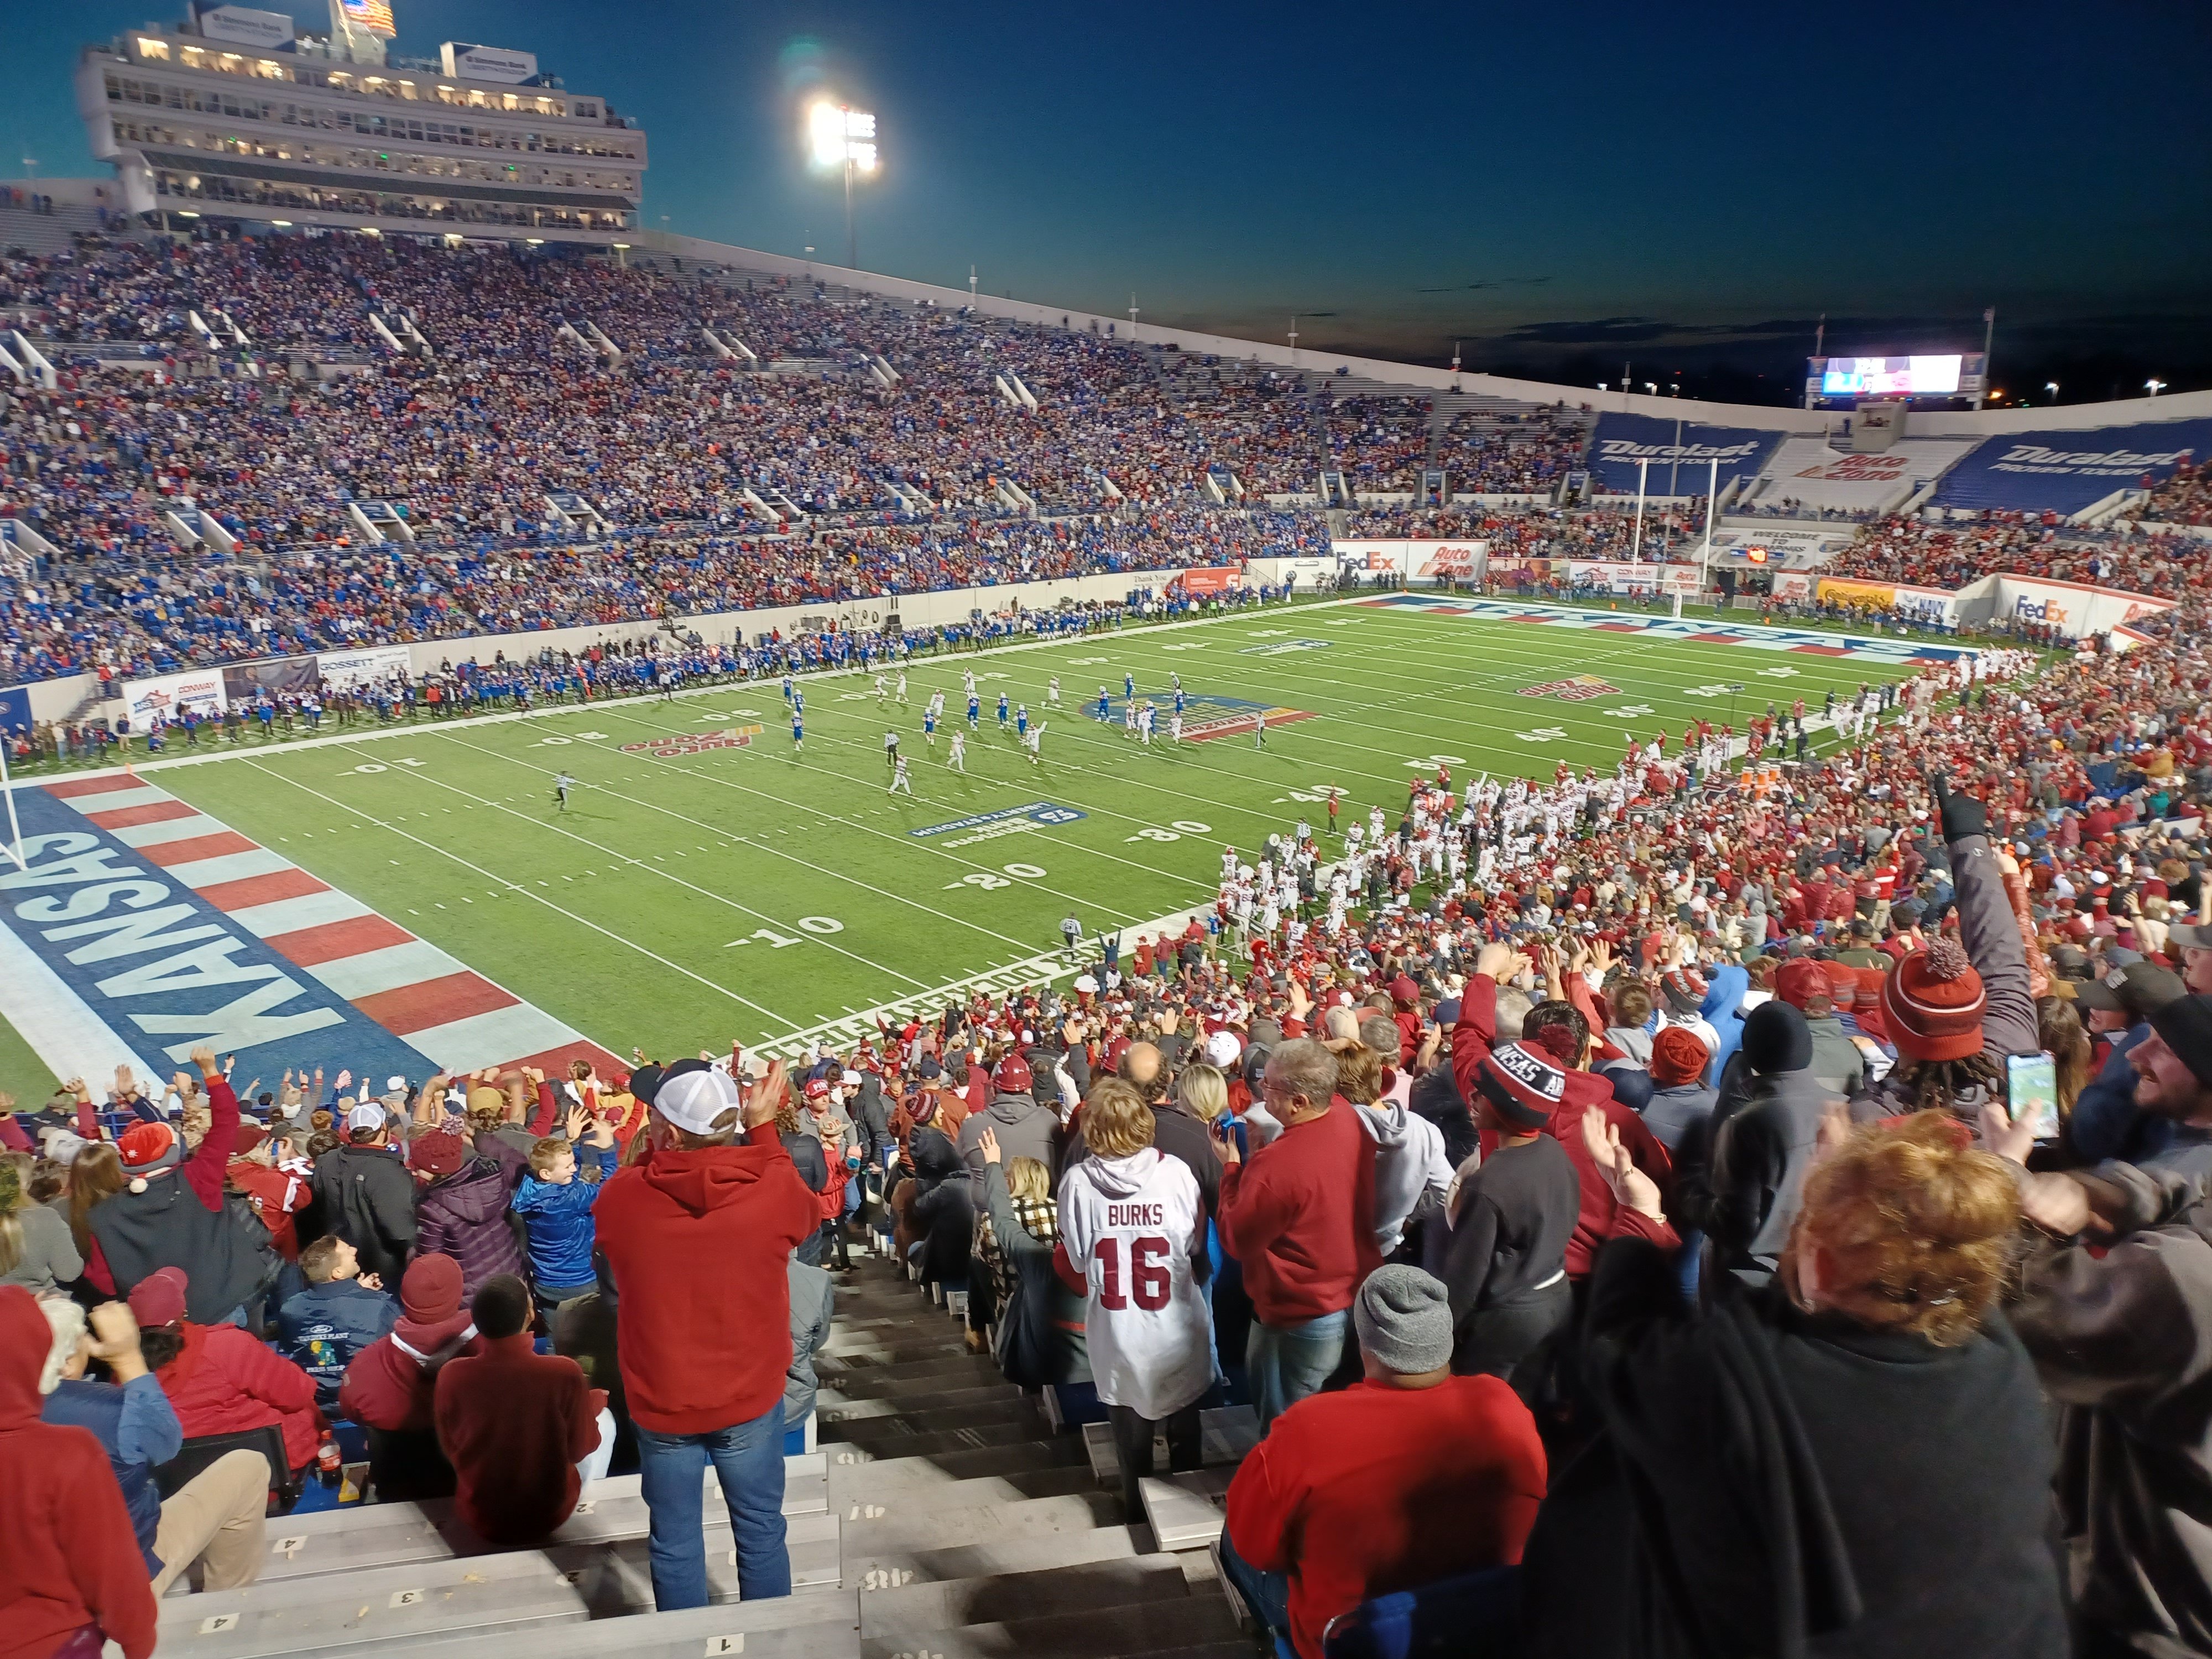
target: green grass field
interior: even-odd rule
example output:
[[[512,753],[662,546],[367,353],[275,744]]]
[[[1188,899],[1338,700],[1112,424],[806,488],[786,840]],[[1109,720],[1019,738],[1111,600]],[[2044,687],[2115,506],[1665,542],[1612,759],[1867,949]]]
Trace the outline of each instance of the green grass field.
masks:
[[[1408,776],[1447,755],[1456,782],[1484,771],[1549,776],[1559,760],[1612,769],[1624,738],[1729,716],[1728,684],[1742,684],[1736,724],[1766,705],[1905,674],[1903,663],[1783,653],[1352,605],[1303,607],[911,665],[908,707],[881,709],[867,680],[855,674],[809,681],[805,751],[793,751],[785,703],[774,682],[512,718],[374,730],[356,741],[251,749],[149,778],[375,908],[618,1053],[793,1040],[888,1002],[939,1000],[942,988],[996,970],[1031,980],[1071,907],[1089,929],[1136,927],[1212,899],[1224,842],[1249,851],[1339,787],[1348,815],[1379,803],[1395,820]],[[1194,696],[1245,700],[1311,718],[1272,717],[1264,752],[1247,732],[1170,748],[1142,749],[1122,736],[1118,714],[1123,672],[1164,703],[1171,672]],[[963,777],[922,739],[921,707],[933,688],[947,692],[948,725],[965,726],[962,666],[977,670],[985,713]],[[1053,674],[1065,688],[1035,767],[994,719],[1000,689],[1038,714]],[[631,744],[759,726],[746,745],[657,756]],[[1523,688],[1576,675],[1599,676],[1610,690],[1585,702],[1522,696]],[[902,732],[915,793],[890,797],[882,744],[887,723]],[[1036,803],[1066,811],[918,837],[908,832]],[[1088,716],[1101,681],[1109,684],[1118,718],[1107,728]],[[580,783],[564,814],[550,797],[557,769]]]

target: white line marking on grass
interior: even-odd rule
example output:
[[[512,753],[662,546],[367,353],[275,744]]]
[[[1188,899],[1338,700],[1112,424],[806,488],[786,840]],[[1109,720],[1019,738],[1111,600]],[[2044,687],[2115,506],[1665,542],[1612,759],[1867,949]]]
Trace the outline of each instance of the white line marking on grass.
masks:
[[[994,927],[984,927],[981,922],[972,922],[963,915],[955,915],[923,903],[917,898],[908,898],[903,894],[895,894],[884,887],[878,887],[872,883],[866,883],[856,876],[848,876],[836,869],[830,869],[823,865],[817,865],[795,854],[766,845],[762,845],[753,852],[764,852],[775,858],[782,858],[822,876],[828,876],[834,880],[840,880],[882,898],[888,898],[902,905],[908,905],[927,915],[934,915],[943,922],[956,922],[962,927],[966,927],[977,933],[984,933],[996,940],[1004,940],[1008,945],[1024,945],[1024,941],[1011,933],[1001,933]],[[630,800],[630,805],[641,805],[676,819],[681,823],[689,823],[704,830],[710,825],[680,811],[656,801],[647,801],[640,796],[634,796]],[[509,761],[515,765],[531,765],[531,761],[526,761],[518,754],[500,754],[497,750],[489,750],[476,744],[469,744],[463,738],[451,738],[468,750],[476,750],[477,754],[487,754],[496,761]],[[859,956],[839,945],[832,945],[832,951],[838,951],[838,956],[851,956],[858,963],[864,963],[869,967],[873,967],[882,973],[890,973],[896,978],[905,980],[911,984],[921,984],[921,980],[914,980],[893,969],[888,969],[878,963],[870,963],[865,956]],[[727,898],[720,894],[707,894],[712,898],[716,898],[734,909],[744,909],[747,915],[764,922],[775,920],[770,915],[761,915],[757,910],[747,909],[732,898]],[[704,772],[694,772],[689,768],[674,768],[678,772],[682,772],[688,776],[694,776],[711,783],[718,783],[722,779],[715,779]],[[659,869],[653,869],[647,873],[664,877],[684,887],[690,887],[692,883],[689,883]],[[602,851],[621,859],[623,854],[613,848],[608,848],[597,842],[586,842],[586,845],[594,845]],[[775,796],[767,796],[760,790],[744,790],[750,794],[760,794],[765,799],[775,799]],[[459,790],[454,784],[447,783],[444,787],[455,791],[459,794],[468,794],[465,790]],[[514,814],[532,823],[541,823],[536,818],[529,818],[529,814]],[[647,868],[633,858],[632,863],[641,869]],[[896,836],[896,840],[905,843],[906,836]],[[745,787],[745,785],[737,785],[732,784],[729,787]],[[701,887],[694,891],[708,891]],[[557,827],[557,825],[540,825],[540,827]],[[866,825],[853,825],[857,829]],[[577,836],[577,841],[581,841],[581,836]],[[832,775],[832,776],[842,776],[842,775]],[[873,834],[884,834],[879,830]]]
[[[783,1017],[714,981],[557,904],[509,884],[508,888],[559,915],[774,1021],[789,1024]],[[487,879],[501,880],[495,873],[449,850],[395,826],[379,823],[381,827]],[[246,763],[257,770],[337,806],[343,804],[304,783],[261,766],[257,759],[249,757]],[[420,915],[418,911],[409,909],[410,915]]]
[[[665,870],[647,870],[650,873],[759,921],[770,924],[778,919]],[[500,809],[532,826],[558,834],[578,843],[611,856],[624,857],[618,850],[554,823],[544,822],[529,813]],[[918,985],[925,982],[845,948],[817,939],[828,948],[873,971]],[[427,771],[410,775],[425,782],[464,796],[470,793]],[[653,801],[635,801],[631,804],[647,806],[686,822],[694,822]],[[514,759],[459,739],[452,739],[476,751],[499,759]],[[632,859],[635,866],[645,870],[647,866]]]

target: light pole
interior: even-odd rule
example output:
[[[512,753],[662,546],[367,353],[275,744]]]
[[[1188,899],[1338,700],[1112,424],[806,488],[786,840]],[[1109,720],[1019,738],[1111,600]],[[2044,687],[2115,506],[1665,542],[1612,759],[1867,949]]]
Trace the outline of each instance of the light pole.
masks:
[[[842,168],[848,248],[848,269],[858,270],[854,197],[854,174],[875,173],[878,164],[875,115],[844,105],[820,102],[810,107],[808,121],[813,162],[818,166]]]
[[[1299,333],[1297,324],[1301,319],[1316,319],[1334,317],[1336,313],[1331,310],[1320,312],[1291,313],[1288,335],[1292,366],[1295,366]]]
[[[1127,312],[1132,324],[1131,340],[1134,343],[1138,337],[1138,319],[1140,313],[1140,309],[1136,302],[1136,296],[1133,291]]]
[[[2154,398],[2165,389],[2167,383],[2154,377],[2145,381],[2145,387],[2150,396]]]
[[[2054,404],[2057,400],[2060,391],[2060,384],[2055,382],[2046,382],[2045,389]]]

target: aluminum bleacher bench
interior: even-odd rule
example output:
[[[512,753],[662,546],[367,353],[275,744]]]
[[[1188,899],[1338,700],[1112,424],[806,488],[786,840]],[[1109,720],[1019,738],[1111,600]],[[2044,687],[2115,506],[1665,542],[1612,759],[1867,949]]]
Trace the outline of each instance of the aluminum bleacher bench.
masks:
[[[453,1513],[451,1499],[359,1506],[271,1520],[268,1527],[270,1553],[259,1581],[265,1583],[362,1570],[496,1554],[499,1548],[479,1539]],[[575,1513],[553,1534],[551,1544],[586,1546],[645,1536],[649,1524],[639,1475],[605,1478],[586,1489]],[[826,1514],[828,1508],[826,1458],[819,1452],[786,1458],[785,1513],[787,1517]],[[727,1532],[728,1513],[710,1467],[704,1481],[703,1522],[709,1532]]]
[[[256,1583],[243,1589],[167,1598],[160,1606],[159,1645],[164,1655],[199,1654],[209,1659],[274,1659],[274,1656],[417,1646],[439,1639],[614,1618],[653,1608],[647,1543],[639,1536],[612,1543],[562,1545]],[[826,1593],[842,1603],[840,1522],[826,1513],[791,1520],[787,1536],[794,1599]],[[710,1597],[734,1602],[740,1590],[728,1532],[708,1529],[705,1558]]]
[[[1200,1412],[1203,1466],[1236,1465],[1256,1444],[1259,1437],[1256,1413],[1249,1406],[1206,1409]],[[1102,1484],[1117,1485],[1121,1477],[1118,1455],[1109,1424],[1099,1422],[1083,1425],[1084,1443],[1096,1477]],[[1167,1455],[1164,1437],[1155,1437],[1156,1469],[1165,1470]]]

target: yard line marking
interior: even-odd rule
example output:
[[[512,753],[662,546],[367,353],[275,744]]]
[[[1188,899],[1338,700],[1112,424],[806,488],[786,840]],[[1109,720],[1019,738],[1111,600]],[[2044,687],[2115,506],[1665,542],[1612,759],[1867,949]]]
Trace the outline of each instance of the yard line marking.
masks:
[[[502,878],[495,872],[409,831],[367,816],[373,823],[485,878],[493,881],[597,933],[782,1025],[793,1023],[747,998],[649,950],[632,940]],[[262,765],[257,757],[245,757],[247,766],[337,807],[343,804],[321,791]]]

